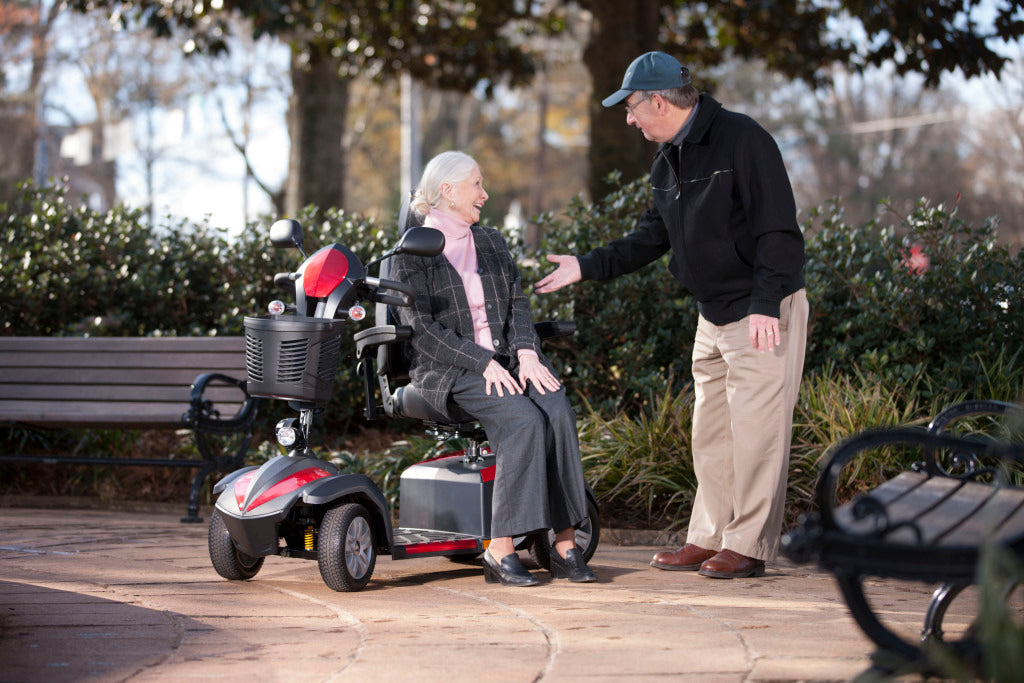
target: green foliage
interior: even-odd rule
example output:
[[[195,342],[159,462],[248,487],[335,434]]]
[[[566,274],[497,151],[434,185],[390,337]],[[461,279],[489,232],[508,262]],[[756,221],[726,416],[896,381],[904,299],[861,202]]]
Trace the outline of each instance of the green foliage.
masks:
[[[790,496],[796,510],[806,506],[821,457],[843,437],[869,426],[920,423],[957,399],[981,397],[1015,401],[1024,396],[1024,287],[1024,257],[995,244],[994,224],[970,229],[951,211],[922,202],[913,213],[888,226],[876,221],[857,227],[842,223],[839,203],[811,214],[806,224],[808,288],[812,313],[804,384],[795,418]],[[24,186],[18,199],[0,206],[0,282],[11,295],[0,309],[0,335],[162,335],[241,334],[244,315],[261,315],[270,299],[291,297],[273,288],[273,274],[296,268],[302,257],[293,250],[272,250],[266,239],[269,219],[255,224],[233,241],[211,226],[172,221],[157,228],[147,227],[141,213],[119,208],[100,213],[73,205],[61,189]],[[580,428],[589,471],[603,503],[651,520],[676,504],[685,514],[687,489],[693,487],[688,468],[688,403],[670,387],[687,385],[697,307],[660,262],[608,283],[585,283],[532,300],[535,319],[577,320],[578,334],[552,342],[548,351],[584,415]],[[581,253],[630,232],[651,197],[645,180],[620,186],[595,205],[574,200],[565,218],[542,217],[549,230],[539,253]],[[311,206],[296,217],[304,226],[306,253],[330,242],[343,242],[366,261],[382,252],[398,238],[395,230],[338,210],[319,211]],[[332,403],[315,424],[325,444],[360,420],[365,392],[356,372],[351,334],[344,334],[343,358]],[[879,456],[851,477],[875,481],[905,464]],[[552,266],[533,260],[513,239],[527,288]],[[908,268],[906,257],[915,245],[930,258],[927,270]],[[261,414],[270,423],[291,412],[282,402],[272,402]],[[612,450],[606,435],[615,434],[624,447]],[[10,429],[8,443],[14,445],[25,434]],[[676,424],[669,429],[664,416],[673,414]],[[352,332],[373,322],[352,323]]]
[[[565,343],[553,345],[552,358],[569,390],[587,399],[596,410],[609,415],[621,410],[634,410],[648,403],[650,397],[662,393],[673,376],[688,381],[691,349],[697,317],[696,303],[668,272],[666,257],[632,274],[607,282],[584,282],[549,295],[533,296],[532,307],[535,320],[552,319],[574,320],[579,324],[576,334]],[[637,218],[651,201],[649,184],[644,180],[622,185],[593,205],[573,200],[565,219],[556,220],[550,215],[540,219],[547,227],[538,254],[581,254],[633,231]],[[522,267],[524,284],[534,283],[554,266],[543,259]]]
[[[580,442],[585,475],[602,507],[612,513],[609,517],[621,524],[658,528],[679,526],[686,518],[696,487],[691,448],[691,435],[693,396],[689,390],[675,392],[670,385],[661,395],[653,397],[638,415],[620,413],[608,418],[591,408],[579,422]]]
[[[233,316],[229,284],[238,278],[226,256],[230,246],[223,232],[207,225],[191,226],[179,221],[158,232],[145,228],[141,211],[116,208],[101,214],[68,200],[64,188],[41,188],[26,183],[16,199],[0,206],[0,279],[7,293],[7,302],[0,312],[0,335],[200,335],[213,334]]]
[[[927,374],[936,384],[922,389],[941,396],[960,391],[978,397],[976,382],[982,364],[1020,346],[1024,331],[1024,254],[997,245],[995,223],[991,221],[978,230],[963,224],[954,211],[922,201],[911,215],[899,218],[898,225],[881,225],[875,220],[859,227],[843,224],[838,203],[833,204],[828,216],[814,211],[804,230],[808,234],[806,276],[812,306],[806,368],[813,372],[831,362],[848,372],[856,366],[878,378],[906,382]],[[915,268],[909,258],[917,251],[929,260],[926,268]]]

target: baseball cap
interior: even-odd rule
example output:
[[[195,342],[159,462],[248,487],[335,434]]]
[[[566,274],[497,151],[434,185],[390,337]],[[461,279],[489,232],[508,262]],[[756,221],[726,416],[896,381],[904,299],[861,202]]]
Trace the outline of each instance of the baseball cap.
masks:
[[[602,100],[602,106],[607,107],[614,106],[625,99],[633,92],[637,90],[660,90],[684,86],[690,83],[689,74],[684,78],[681,63],[673,57],[663,52],[653,51],[644,54],[634,60],[626,70],[621,87],[618,91]]]

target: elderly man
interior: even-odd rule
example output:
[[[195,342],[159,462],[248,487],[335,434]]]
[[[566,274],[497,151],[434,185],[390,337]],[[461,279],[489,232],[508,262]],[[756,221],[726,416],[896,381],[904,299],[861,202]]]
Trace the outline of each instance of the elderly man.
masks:
[[[636,126],[647,139],[660,143],[651,168],[653,203],[639,219],[635,232],[581,256],[548,255],[558,267],[537,283],[537,292],[550,292],[582,279],[606,280],[630,273],[672,251],[669,270],[698,301],[699,317],[692,358],[695,398],[692,439],[694,467],[698,482],[685,546],[656,554],[650,564],[664,570],[692,570],[713,578],[738,578],[763,575],[766,562],[776,557],[784,514],[793,413],[803,368],[808,312],[803,274],[804,242],[797,221],[792,189],[778,147],[770,135],[750,117],[724,109],[719,102],[693,88],[688,70],[667,53],[649,52],[635,59],[625,73],[621,89],[603,100],[606,107],[624,103],[627,125]]]

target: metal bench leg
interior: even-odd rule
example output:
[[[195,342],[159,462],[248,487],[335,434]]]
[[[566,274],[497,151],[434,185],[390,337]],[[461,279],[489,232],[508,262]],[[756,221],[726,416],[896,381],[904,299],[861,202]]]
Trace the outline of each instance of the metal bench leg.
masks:
[[[888,673],[892,673],[901,668],[900,664],[908,664],[918,666],[924,662],[923,654],[920,648],[908,642],[894,633],[881,622],[875,614],[864,595],[862,581],[863,577],[837,571],[836,577],[845,600],[855,620],[865,634],[874,642],[881,652],[877,652],[872,658],[875,668]],[[882,652],[888,657],[878,657]]]
[[[953,601],[967,586],[963,584],[951,584],[947,583],[936,589],[928,606],[922,633],[922,643],[934,640],[943,642],[942,622],[947,610]]]
[[[242,467],[253,437],[252,430],[241,433],[237,433],[232,436],[241,436],[241,440],[233,455],[216,455],[204,432],[199,430],[194,430],[193,435],[199,452],[205,462],[195,476],[193,480],[188,503],[187,516],[181,519],[182,523],[201,523],[204,519],[199,516],[199,497],[202,486],[209,475],[215,472],[230,472]]]
[[[190,490],[186,517],[181,518],[181,523],[199,523],[203,522],[203,518],[199,514],[199,496],[202,486],[206,479],[216,468],[215,463],[211,462],[203,465],[193,478],[192,485]]]

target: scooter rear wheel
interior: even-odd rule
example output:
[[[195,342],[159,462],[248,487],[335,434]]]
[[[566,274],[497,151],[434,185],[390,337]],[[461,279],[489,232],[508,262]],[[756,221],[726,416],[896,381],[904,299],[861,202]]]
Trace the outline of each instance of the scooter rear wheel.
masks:
[[[361,590],[368,582],[375,566],[376,550],[373,539],[373,530],[369,514],[363,505],[348,503],[327,511],[320,526],[317,557],[321,575],[326,585],[333,590],[341,592],[352,592]]]
[[[250,579],[256,575],[264,563],[264,557],[253,557],[238,550],[232,541],[227,528],[219,511],[215,509],[211,515],[208,536],[208,545],[210,557],[214,568],[221,577],[231,580],[243,580]]]

